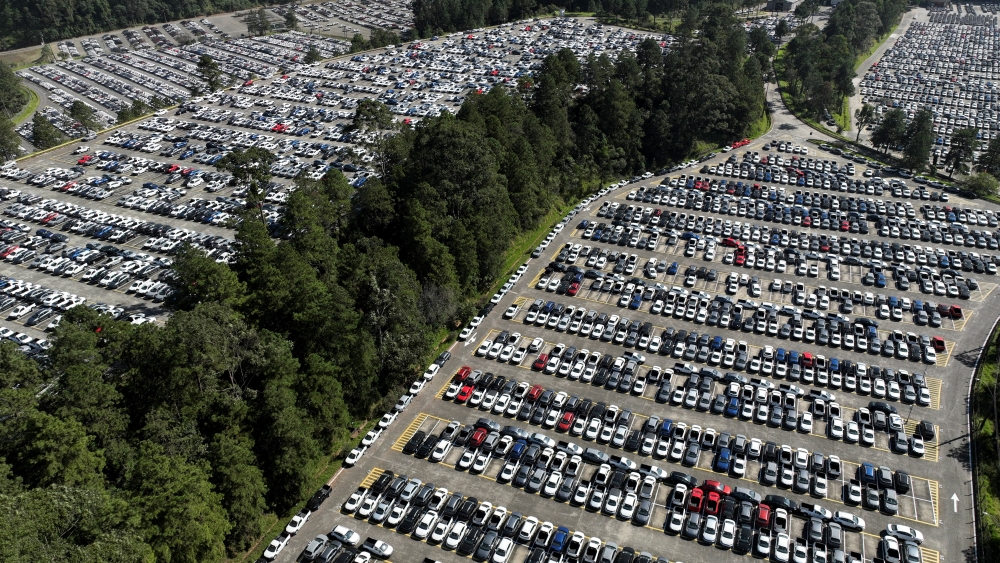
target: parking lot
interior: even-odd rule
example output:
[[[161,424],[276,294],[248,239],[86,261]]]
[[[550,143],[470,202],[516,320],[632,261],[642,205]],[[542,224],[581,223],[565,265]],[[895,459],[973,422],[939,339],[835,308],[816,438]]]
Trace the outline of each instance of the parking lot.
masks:
[[[301,560],[310,539],[340,524],[394,546],[393,561],[451,560],[484,554],[508,561],[575,561],[631,548],[639,561],[736,561],[744,554],[798,561],[874,561],[889,523],[910,525],[924,535],[912,556],[929,563],[960,560],[972,542],[965,412],[968,378],[984,337],[997,317],[996,267],[1000,262],[998,207],[903,177],[859,157],[823,149],[778,130],[693,167],[616,184],[582,203],[556,228],[448,352],[380,422],[333,480],[329,498],[292,539],[281,538],[275,561]],[[295,32],[191,47],[177,45],[178,34],[219,34],[205,20],[80,43],[89,58],[21,71],[64,103],[86,98],[111,116],[122,104],[158,93],[181,103],[176,109],[5,169],[0,184],[3,203],[0,330],[33,354],[44,353],[46,329],[79,300],[136,323],[163,319],[172,255],[187,241],[219,261],[230,260],[234,220],[244,194],[212,166],[232,147],[261,147],[278,155],[266,210],[276,222],[297,175],[342,170],[355,186],[367,180],[366,160],[347,154],[358,142],[346,129],[359,98],[375,96],[389,104],[398,120],[411,122],[457,108],[467,94],[514,82],[548,54],[568,45],[582,58],[597,44],[609,52],[634,47],[645,35],[584,20],[563,19],[510,25],[306,65],[297,61],[303,47],[318,40]],[[340,2],[292,8],[315,26],[335,18],[360,26],[407,22],[400,5],[367,6],[351,19]],[[198,54],[208,52],[238,81],[236,88],[188,100]],[[319,45],[329,57],[344,45],[328,38]]]
[[[358,463],[335,478],[333,497],[342,513],[324,507],[316,529],[336,524],[355,526],[398,547],[413,543],[400,535],[398,520],[371,528],[348,499],[370,473],[388,471],[460,493],[582,535],[584,547],[593,539],[671,561],[736,560],[741,552],[788,547],[789,554],[873,561],[890,522],[920,529],[925,539],[916,549],[921,561],[953,560],[971,541],[967,468],[963,465],[964,403],[972,356],[996,315],[993,239],[994,206],[958,198],[858,162],[855,170],[801,174],[803,182],[755,179],[756,169],[738,165],[767,155],[788,174],[840,158],[816,147],[766,146],[762,139],[733,151],[736,167],[725,153],[704,166],[634,181],[581,205],[511,280],[486,318],[466,328],[441,372],[425,384],[414,384],[412,402],[350,460]],[[738,545],[708,548],[704,534],[732,519]],[[531,559],[535,545],[530,541],[514,550],[511,561]],[[698,542],[683,539],[695,511]],[[372,508],[402,504],[373,493]],[[277,558],[288,562],[302,553],[292,545]],[[453,525],[450,517],[435,513],[432,527]],[[434,549],[432,560],[453,560],[449,550]],[[866,522],[862,531],[844,525],[854,515]],[[833,201],[854,215],[832,216]],[[408,504],[416,521],[432,516]],[[529,450],[511,453],[520,437]],[[877,220],[856,204],[870,205]],[[403,509],[403,531],[411,534]]]
[[[937,161],[947,154],[953,132],[964,127],[978,128],[977,138],[982,142],[982,150],[998,131],[997,96],[997,70],[989,54],[996,50],[996,38],[993,33],[997,19],[997,4],[984,3],[951,5],[921,13],[889,50],[861,76],[858,91],[861,101],[876,106],[879,115],[893,108],[901,108],[912,118],[918,109],[926,107],[933,113],[935,144],[932,153]]]

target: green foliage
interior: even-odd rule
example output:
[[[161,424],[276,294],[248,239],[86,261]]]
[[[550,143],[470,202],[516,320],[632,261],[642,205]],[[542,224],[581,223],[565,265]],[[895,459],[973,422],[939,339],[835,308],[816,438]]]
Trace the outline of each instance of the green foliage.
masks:
[[[261,8],[255,11],[251,10],[246,13],[245,18],[245,23],[248,30],[248,34],[252,36],[257,35],[265,35],[271,30],[271,25],[264,9]]]
[[[70,116],[86,129],[92,131],[97,131],[100,126],[94,116],[96,111],[80,100],[75,100],[69,110]]]
[[[230,12],[267,4],[257,0],[215,0],[208,2],[157,0],[144,0],[140,2],[132,0],[0,0],[0,48],[7,49],[38,45],[41,40],[48,43],[63,39],[96,34],[104,31],[199,17],[215,13]]]
[[[950,178],[957,171],[961,174],[968,174],[970,169],[968,164],[972,161],[974,155],[974,151],[978,150],[979,141],[976,139],[977,129],[970,127],[955,130],[951,138],[951,145],[945,157],[945,164],[951,167]]]
[[[1000,176],[1000,138],[994,137],[989,142],[985,150],[980,154],[976,168],[978,172],[988,172],[994,176]]]
[[[197,64],[197,68],[200,75],[206,82],[210,91],[214,92],[220,89],[223,85],[223,73],[218,65],[210,55],[205,54],[201,55]]]
[[[134,100],[131,106],[124,106],[118,111],[117,120],[119,124],[127,122],[147,115],[153,112],[155,107],[162,103],[159,99],[155,97],[151,100],[152,104],[148,104],[138,99]]]
[[[13,71],[9,65],[4,63],[0,65],[0,113],[8,118],[17,114],[28,101],[28,93],[20,86],[21,80]]]
[[[304,56],[304,61],[306,64],[310,64],[318,62],[322,60],[322,56],[319,50],[314,45],[310,45],[309,49],[305,57]]]
[[[377,49],[389,45],[398,44],[401,40],[397,33],[381,28],[376,28],[371,30],[370,39],[365,39],[361,33],[357,33],[352,37],[350,53],[372,49]]]
[[[298,23],[297,15],[293,9],[287,9],[284,17],[285,27],[291,30],[297,29]]]
[[[983,172],[972,176],[964,183],[965,187],[980,196],[997,196],[1000,188],[1000,181],[990,173]]]
[[[4,115],[0,114],[0,161],[5,162],[18,156],[20,152],[20,144],[21,140],[14,127],[13,122]]]
[[[874,130],[870,140],[873,146],[877,148],[884,148],[887,153],[890,148],[894,148],[903,144],[906,138],[906,113],[897,107],[885,113],[880,124]]]
[[[534,14],[537,6],[535,0],[492,0],[485,2],[474,0],[415,0],[412,6],[415,22],[415,29],[420,36],[425,37],[451,31],[472,29],[486,25],[493,25],[525,18]]]
[[[840,107],[840,99],[854,95],[855,60],[869,49],[877,38],[882,36],[899,21],[906,6],[905,0],[844,0],[832,11],[828,22],[822,31],[812,23],[799,26],[795,31],[795,36],[787,45],[787,51],[778,74],[786,81],[795,106],[808,108],[812,118],[822,121],[827,111],[833,112]],[[802,2],[796,9],[795,15],[801,19],[813,14],[818,7],[818,1]]]
[[[46,149],[60,144],[63,140],[63,134],[40,112],[36,112],[33,117],[32,122],[32,144],[38,149]]]
[[[934,140],[933,125],[933,117],[929,110],[921,109],[915,115],[906,128],[905,137],[906,143],[903,150],[903,165],[919,174],[928,164],[928,156]]]
[[[857,129],[857,134],[856,141],[860,140],[860,135],[863,129],[871,124],[874,124],[877,120],[877,114],[874,106],[864,103],[861,107],[855,110],[854,116]]]

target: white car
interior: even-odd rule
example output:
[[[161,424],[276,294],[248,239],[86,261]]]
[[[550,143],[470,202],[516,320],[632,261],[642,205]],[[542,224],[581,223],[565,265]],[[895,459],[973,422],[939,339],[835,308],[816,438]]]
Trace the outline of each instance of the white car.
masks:
[[[422,540],[428,538],[436,523],[438,518],[437,511],[429,510],[424,513],[413,532],[413,536],[417,539]]]
[[[863,532],[866,526],[865,521],[852,513],[845,511],[838,511],[834,513],[833,521],[841,525],[843,528],[856,531]]]
[[[285,528],[285,532],[291,535],[295,535],[308,520],[311,514],[309,510],[304,509],[293,517]]]
[[[384,414],[378,423],[378,427],[384,429],[388,427],[392,422],[394,422],[398,414],[394,412],[391,412]]]
[[[515,547],[514,541],[508,537],[504,537],[499,541],[494,550],[491,560],[494,563],[507,563],[508,560]]]
[[[731,549],[734,544],[736,536],[736,522],[730,519],[725,519],[722,524],[717,536],[716,545],[724,549]]]
[[[328,535],[332,539],[348,545],[354,546],[358,545],[362,539],[359,533],[348,528],[347,527],[338,525],[339,526],[334,527]]]
[[[354,492],[344,504],[342,508],[346,513],[352,513],[357,510],[358,507],[365,498],[367,494],[367,489],[359,488]]]
[[[923,534],[919,531],[908,526],[899,524],[889,524],[886,528],[886,533],[891,536],[903,541],[911,541],[920,544],[924,541]]]
[[[351,451],[345,459],[343,463],[344,467],[353,467],[360,459],[366,450],[368,448],[363,446],[361,447],[352,449]]]
[[[268,545],[263,554],[263,557],[268,560],[272,560],[276,558],[279,553],[284,549],[291,537],[289,534],[283,532]]]
[[[443,543],[442,547],[447,550],[452,550],[456,549],[463,538],[467,529],[467,524],[463,522],[457,522],[451,529]]]

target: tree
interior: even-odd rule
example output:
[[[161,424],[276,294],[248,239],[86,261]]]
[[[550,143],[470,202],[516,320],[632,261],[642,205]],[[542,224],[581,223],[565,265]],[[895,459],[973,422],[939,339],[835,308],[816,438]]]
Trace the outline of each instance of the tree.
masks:
[[[903,162],[906,167],[916,172],[922,171],[927,165],[929,153],[934,141],[933,130],[933,116],[927,109],[920,109],[907,127],[905,135],[906,143],[903,152]]]
[[[989,142],[985,150],[980,156],[976,168],[980,172],[988,172],[994,176],[1000,176],[1000,137],[994,136]]]
[[[222,85],[222,80],[223,74],[218,65],[210,55],[204,54],[199,59],[197,66],[198,72],[206,82],[209,90],[213,92],[219,90]]]
[[[215,302],[234,307],[239,305],[245,297],[245,286],[227,264],[218,262],[206,256],[202,251],[186,244],[176,256],[173,268],[176,275],[169,282],[176,291],[169,298],[168,304],[175,308],[191,310],[199,303]]]
[[[1000,182],[991,174],[984,172],[975,175],[966,180],[965,187],[981,197],[988,196],[996,196],[1000,187]]]
[[[152,547],[158,562],[193,563],[221,560],[226,553],[222,542],[232,527],[221,505],[222,496],[214,491],[204,468],[188,462],[177,456],[165,455],[161,446],[147,442],[140,445],[130,479],[130,502],[135,508],[146,534],[146,540]]]
[[[14,128],[13,122],[4,115],[0,115],[0,161],[6,162],[20,155],[20,138]]]
[[[898,146],[906,139],[906,114],[899,107],[886,112],[883,116],[882,121],[876,128],[871,136],[870,141],[875,148],[884,147],[886,152],[891,148]]]
[[[17,114],[28,101],[28,95],[24,88],[20,84],[21,80],[12,70],[8,64],[0,64],[0,113],[8,118]]]
[[[294,9],[288,8],[285,13],[284,19],[286,28],[293,30],[297,29],[298,21],[297,16]]]
[[[322,56],[319,50],[314,45],[310,45],[307,53],[304,59],[305,64],[310,64],[318,62],[322,60]]]
[[[957,171],[961,174],[969,174],[969,168],[968,163],[971,163],[979,144],[976,138],[977,133],[977,129],[970,127],[955,130],[951,138],[951,144],[949,150],[945,156],[945,164],[951,167],[949,178],[953,177],[954,172]]]
[[[33,117],[32,126],[32,144],[38,149],[46,149],[59,144],[63,138],[62,133],[40,112],[36,112]]]
[[[254,219],[266,225],[267,221],[264,215],[263,204],[268,191],[271,177],[270,167],[276,158],[274,154],[266,150],[256,147],[252,147],[245,150],[237,150],[229,153],[216,164],[217,169],[229,172],[232,176],[231,185],[248,187],[247,200],[247,218]]]
[[[95,110],[80,100],[75,100],[69,110],[69,115],[73,118],[83,127],[87,130],[95,132],[101,127],[95,117]]]
[[[775,34],[779,41],[790,32],[789,26],[786,20],[783,18],[778,21],[775,30]]]
[[[877,120],[877,115],[874,106],[864,103],[860,108],[856,109],[854,114],[855,120],[855,124],[858,130],[856,140],[856,142],[859,141],[862,130],[867,126],[876,122]]]
[[[361,138],[360,144],[375,157],[375,162],[382,176],[388,173],[389,157],[388,151],[390,144],[389,136],[397,129],[397,125],[388,107],[380,101],[365,98],[357,106],[352,123],[352,131]]]

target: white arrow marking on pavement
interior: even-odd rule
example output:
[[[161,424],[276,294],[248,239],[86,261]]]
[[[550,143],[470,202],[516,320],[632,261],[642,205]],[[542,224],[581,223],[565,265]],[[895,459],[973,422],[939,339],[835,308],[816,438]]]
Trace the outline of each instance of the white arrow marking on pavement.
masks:
[[[471,334],[465,343],[465,347],[467,347],[471,344],[473,344],[476,333]]]
[[[957,513],[959,498],[957,494],[953,493],[951,499],[953,502],[953,511]]]

